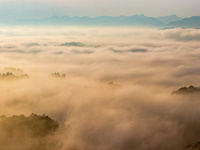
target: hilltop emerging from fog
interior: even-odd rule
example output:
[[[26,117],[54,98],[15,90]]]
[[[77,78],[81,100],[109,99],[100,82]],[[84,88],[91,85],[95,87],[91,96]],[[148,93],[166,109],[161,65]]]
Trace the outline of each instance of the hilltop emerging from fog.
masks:
[[[195,87],[191,85],[192,86],[186,87],[182,87],[177,90],[178,91],[173,91],[172,95],[173,94],[189,94],[196,93],[200,93],[200,87]]]

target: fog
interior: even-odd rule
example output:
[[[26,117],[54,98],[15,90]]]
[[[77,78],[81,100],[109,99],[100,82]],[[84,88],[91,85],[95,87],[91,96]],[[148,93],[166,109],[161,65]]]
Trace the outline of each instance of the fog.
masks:
[[[0,32],[0,73],[12,72],[16,78],[0,78],[0,115],[10,116],[23,114],[28,117],[32,112],[40,115],[45,114],[56,120],[59,124],[58,130],[48,139],[54,139],[59,145],[58,150],[162,150],[180,150],[189,144],[195,145],[200,140],[199,134],[200,130],[199,109],[200,103],[198,94],[178,95],[174,95],[171,93],[181,87],[193,85],[198,87],[200,84],[200,72],[199,68],[200,60],[200,31],[197,29],[173,29],[163,30],[139,28],[78,28],[69,27],[65,28],[15,27],[1,27]],[[11,146],[6,149],[11,150],[17,148],[22,150],[30,148],[28,142],[20,144],[16,142],[10,141],[10,137],[5,137],[0,135],[1,139],[8,142]],[[75,42],[83,43],[85,46],[66,46],[61,44]],[[51,73],[65,74],[65,78],[55,77]],[[29,78],[19,78],[24,74],[28,74]],[[7,147],[0,141],[1,146]]]

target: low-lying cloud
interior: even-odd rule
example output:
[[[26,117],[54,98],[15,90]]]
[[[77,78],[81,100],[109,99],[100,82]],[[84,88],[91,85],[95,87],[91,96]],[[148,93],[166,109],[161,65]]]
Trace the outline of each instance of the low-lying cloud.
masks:
[[[170,33],[181,33],[178,35],[185,35],[200,32],[196,29],[174,29],[166,30],[123,28],[91,28],[33,29],[25,30],[21,27],[15,28],[1,28],[0,31],[2,39],[0,43],[0,73],[13,72],[16,76],[21,74],[20,70],[28,74],[29,78],[18,79],[0,79],[0,101],[0,115],[10,116],[23,114],[28,117],[32,112],[40,115],[45,114],[58,121],[60,127],[53,136],[49,138],[59,141],[58,150],[80,150],[84,149],[91,150],[130,150],[134,149],[141,150],[180,150],[184,147],[189,144],[195,145],[200,140],[199,135],[200,132],[199,109],[200,102],[197,94],[180,95],[174,95],[171,93],[181,87],[193,85],[197,88],[200,84],[200,78],[198,69],[200,63],[199,40],[178,40],[177,36]],[[73,41],[83,43],[85,47],[67,46],[61,46],[62,43],[69,43]],[[61,74],[65,74],[65,78],[54,78],[50,75],[55,72]],[[16,142],[10,142],[14,146],[7,150],[11,150],[16,146]],[[22,149],[23,145],[17,144],[17,147]],[[0,142],[2,144],[1,139],[4,137],[0,135]],[[5,139],[9,144],[9,138]],[[29,149],[29,143],[25,147]],[[33,43],[27,45],[23,43]]]
[[[110,50],[116,53],[130,52],[147,52],[148,50],[147,49],[137,48],[130,49],[124,50],[120,50],[112,48],[110,48]]]

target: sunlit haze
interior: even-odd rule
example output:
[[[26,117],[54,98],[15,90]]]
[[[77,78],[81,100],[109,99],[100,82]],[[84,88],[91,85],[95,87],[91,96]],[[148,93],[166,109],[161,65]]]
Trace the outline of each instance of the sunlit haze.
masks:
[[[200,41],[200,2],[196,0],[176,0],[172,1],[162,0],[123,0],[97,1],[87,0],[83,1],[79,0],[70,1],[66,0],[1,0],[0,5],[0,150],[200,150],[200,121],[199,117],[200,111]]]

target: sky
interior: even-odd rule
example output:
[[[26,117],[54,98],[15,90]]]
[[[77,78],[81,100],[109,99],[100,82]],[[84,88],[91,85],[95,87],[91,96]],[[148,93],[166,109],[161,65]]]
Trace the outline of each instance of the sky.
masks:
[[[155,17],[176,14],[180,17],[188,17],[200,15],[200,10],[199,8],[200,4],[200,0],[72,0],[74,1],[68,0],[0,0],[0,17],[1,21],[12,21],[18,19],[29,19],[34,18],[38,19],[53,16],[86,16],[93,17],[105,15],[111,16],[130,15],[139,14],[143,14],[147,16]]]

